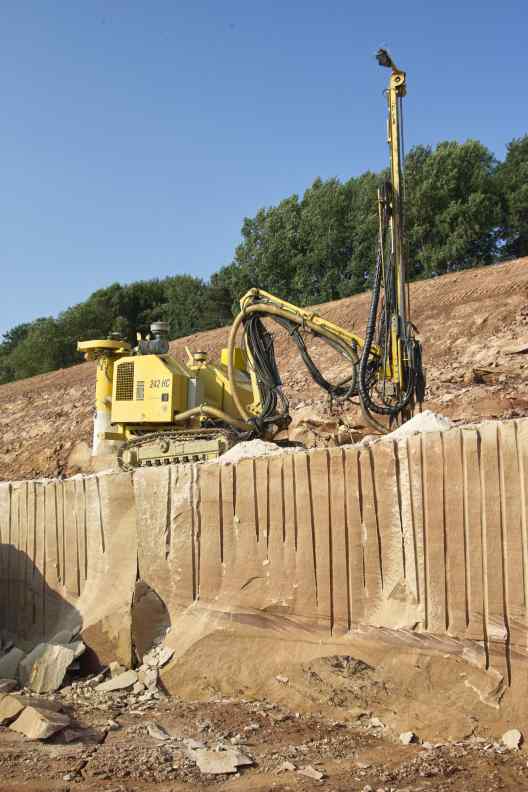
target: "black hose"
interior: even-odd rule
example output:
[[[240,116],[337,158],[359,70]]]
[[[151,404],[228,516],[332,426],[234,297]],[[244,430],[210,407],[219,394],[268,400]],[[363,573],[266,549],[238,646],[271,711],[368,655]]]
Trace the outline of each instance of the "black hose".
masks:
[[[418,342],[411,337],[407,327],[399,327],[398,331],[405,351],[405,357],[409,362],[404,371],[406,386],[404,393],[396,403],[387,404],[383,395],[384,404],[376,403],[371,395],[376,383],[377,375],[381,367],[385,371],[390,351],[391,335],[391,321],[396,312],[393,266],[389,266],[384,274],[384,301],[380,323],[378,345],[382,352],[380,359],[371,357],[371,353],[377,322],[383,267],[384,236],[388,227],[389,185],[384,185],[385,194],[382,200],[384,211],[381,223],[379,243],[374,276],[374,280],[365,336],[365,341],[359,366],[358,388],[361,403],[365,411],[393,417],[402,412],[411,401],[415,390],[415,373],[418,369],[422,377],[421,360],[421,348]]]
[[[261,397],[261,414],[256,418],[251,419],[260,430],[268,423],[289,423],[289,404],[285,395],[276,362],[273,336],[265,327],[258,313],[252,313],[243,321],[245,342],[252,359]],[[355,347],[339,339],[332,340],[312,329],[311,333],[325,342],[349,360],[352,365],[352,372],[350,376],[338,383],[332,383],[324,377],[308,352],[304,339],[296,323],[286,318],[272,315],[263,310],[263,314],[287,330],[298,349],[302,359],[313,380],[334,399],[345,400],[357,394],[357,352]]]

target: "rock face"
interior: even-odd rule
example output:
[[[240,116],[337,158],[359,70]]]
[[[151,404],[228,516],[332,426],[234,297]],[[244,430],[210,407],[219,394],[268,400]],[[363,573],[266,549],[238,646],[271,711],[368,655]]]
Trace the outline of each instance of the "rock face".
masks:
[[[135,539],[135,506],[131,477],[126,473],[52,481],[0,482],[0,630],[19,637],[21,644],[35,645],[39,642],[70,644],[75,635],[86,636],[90,651],[83,663],[94,669],[115,659],[129,668],[132,660],[130,622],[132,597],[137,573],[137,543]],[[10,514],[20,528],[8,544]],[[0,679],[17,674],[0,671]]]
[[[76,657],[77,649],[62,645],[42,643],[36,646],[34,650],[20,663],[19,674],[21,684],[38,693],[46,693],[58,690],[62,683],[69,667]]]
[[[472,652],[476,664],[484,654],[496,675],[493,697],[503,696],[502,680],[524,678],[526,628],[523,615],[528,589],[522,565],[527,551],[524,527],[528,434],[528,418],[430,431],[362,446],[348,446],[242,459],[234,464],[197,464],[143,468],[131,474],[116,473],[66,481],[0,483],[0,527],[2,537],[10,536],[5,515],[17,515],[16,541],[28,548],[27,536],[36,536],[34,560],[14,545],[1,544],[1,569],[14,571],[1,579],[0,600],[1,627],[16,635],[15,616],[22,636],[72,630],[82,617],[82,635],[98,660],[131,667],[133,633],[142,654],[171,625],[165,642],[175,653],[160,672],[161,680],[170,693],[180,692],[182,658],[199,658],[204,673],[215,673],[215,658],[202,647],[209,635],[248,636],[252,628],[271,641],[302,642],[311,634],[321,653],[334,641],[351,646],[355,631],[369,631],[401,643],[419,640],[448,653]],[[34,650],[22,663],[21,679],[39,690],[52,690],[78,650],[66,644]],[[61,599],[25,597],[20,569],[46,573],[45,585]],[[104,685],[151,685],[144,668],[141,679],[134,675]],[[143,594],[131,608],[138,574]],[[253,653],[246,665],[265,662]],[[520,647],[509,661],[509,646]],[[20,566],[11,565],[14,553]]]
[[[12,647],[3,657],[0,658],[0,679],[11,679],[16,680],[18,677],[18,670],[20,662],[24,657],[25,653],[16,647]]]
[[[150,651],[155,644],[162,640],[170,626],[171,620],[166,605],[156,592],[144,581],[140,580],[136,583],[132,606],[132,641],[137,659],[142,663],[144,655]]]
[[[65,714],[47,709],[37,705],[32,705],[25,708],[17,719],[9,726],[12,730],[22,734],[30,740],[41,740],[46,739],[69,725],[70,721],[69,717]]]

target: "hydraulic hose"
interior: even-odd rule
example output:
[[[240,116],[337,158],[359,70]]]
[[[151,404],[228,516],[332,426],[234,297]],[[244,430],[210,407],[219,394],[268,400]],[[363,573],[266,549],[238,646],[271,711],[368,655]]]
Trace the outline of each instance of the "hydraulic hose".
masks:
[[[376,328],[383,270],[384,235],[388,225],[388,216],[387,211],[388,199],[384,198],[383,204],[385,211],[380,210],[380,222],[379,241],[371,300],[365,335],[365,340],[359,365],[358,388],[360,400],[364,413],[379,430],[388,431],[372,417],[371,413],[393,417],[401,413],[411,401],[415,388],[415,347],[420,345],[408,336],[407,327],[402,327],[399,319],[397,340],[404,346],[407,363],[404,368],[405,384],[405,391],[399,400],[393,404],[375,402],[371,395],[371,384],[381,366],[385,367],[392,342],[390,325],[396,308],[393,301],[392,293],[394,284],[392,266],[389,266],[384,285],[385,299],[384,314],[382,318],[382,329],[385,336],[378,345],[382,347],[382,356],[377,360],[373,360],[370,353],[372,348]],[[403,340],[400,334],[403,329]]]
[[[300,350],[304,361],[312,376],[319,385],[330,393],[337,388],[339,398],[347,398],[357,391],[357,378],[356,369],[358,362],[358,357],[355,345],[348,343],[336,333],[320,324],[311,321],[305,315],[297,315],[278,306],[262,301],[245,306],[235,319],[231,328],[228,341],[228,376],[233,400],[241,418],[245,421],[271,422],[276,416],[265,413],[269,405],[265,405],[261,416],[252,419],[241,403],[237,393],[233,362],[235,342],[241,323],[250,323],[252,317],[259,316],[268,316],[276,321],[290,332]],[[298,327],[305,327],[314,335],[322,338],[351,362],[353,367],[353,373],[345,382],[352,381],[346,388],[343,383],[334,387],[323,377],[310,356],[298,331]],[[277,373],[277,379],[274,387],[279,387],[281,383]],[[255,351],[255,345],[249,351],[253,357]],[[251,336],[255,342],[255,334],[250,331]]]
[[[230,416],[222,410],[208,405],[204,404],[173,415],[173,423],[184,422],[190,418],[205,415],[210,418],[224,422],[231,425],[235,428],[241,431],[251,431],[254,427],[250,424],[239,420]]]

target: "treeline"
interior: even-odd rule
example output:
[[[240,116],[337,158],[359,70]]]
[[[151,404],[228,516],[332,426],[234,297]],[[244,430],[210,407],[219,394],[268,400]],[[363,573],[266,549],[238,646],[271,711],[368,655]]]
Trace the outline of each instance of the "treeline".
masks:
[[[377,187],[388,174],[369,172],[342,183],[337,179],[315,180],[302,197],[292,195],[273,207],[259,210],[254,218],[244,218],[241,241],[231,261],[206,281],[188,274],[122,285],[117,283],[93,293],[86,301],[70,308],[55,318],[47,317],[16,326],[4,334],[0,349],[0,382],[8,382],[70,365],[81,359],[76,351],[76,340],[105,337],[114,331],[133,341],[137,330],[146,332],[151,321],[162,319],[169,322],[172,339],[229,323],[241,294],[255,285],[304,306],[350,295],[368,289],[377,243]],[[487,148],[477,141],[439,143],[438,147],[418,146],[410,151],[405,162],[406,233],[412,279],[424,278],[528,254],[528,135],[510,142],[504,162],[498,162]]]

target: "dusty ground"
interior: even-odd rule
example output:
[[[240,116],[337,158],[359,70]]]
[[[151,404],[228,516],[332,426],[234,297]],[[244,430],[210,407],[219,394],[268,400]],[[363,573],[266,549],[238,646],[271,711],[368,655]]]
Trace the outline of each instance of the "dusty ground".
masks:
[[[470,789],[474,792],[528,788],[527,754],[524,750],[509,752],[492,739],[472,736],[455,742],[400,745],[397,735],[388,733],[371,718],[361,717],[351,721],[339,721],[303,714],[260,700],[234,700],[213,696],[206,702],[164,698],[137,709],[131,708],[118,693],[105,704],[68,704],[68,694],[58,694],[65,702],[65,709],[75,720],[66,736],[58,736],[46,742],[30,742],[6,728],[0,728],[0,788],[3,792],[49,790],[102,790],[118,792],[197,790],[310,790],[318,787],[331,791],[391,792]],[[199,741],[210,747],[235,746],[254,761],[253,766],[241,768],[236,775],[203,775],[186,752],[185,738]],[[308,766],[325,774],[322,780],[310,779],[298,771]],[[163,728],[169,738],[161,742],[148,733],[152,725]],[[290,763],[288,769],[280,770],[284,762]]]
[[[412,315],[423,341],[428,380],[427,407],[457,420],[472,421],[483,418],[514,417],[528,414],[528,355],[508,349],[528,339],[528,258],[501,265],[472,270],[414,284],[411,288]],[[91,363],[78,366],[0,387],[0,478],[10,479],[65,475],[78,471],[72,451],[78,441],[90,442],[95,372]],[[294,407],[324,413],[327,408],[320,391],[300,365],[295,349],[285,334],[278,333],[276,343],[281,372]],[[370,295],[364,294],[319,306],[320,314],[363,334]],[[215,359],[227,339],[227,329],[223,328],[172,342],[173,353],[184,358],[184,346],[207,351]],[[318,361],[330,377],[339,375],[343,365],[324,348]],[[351,409],[350,423],[360,422],[359,411]]]

